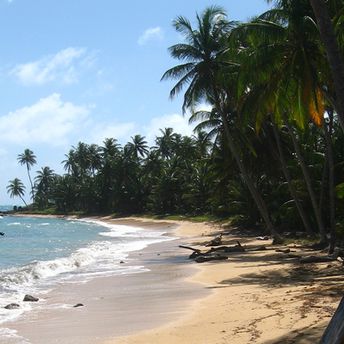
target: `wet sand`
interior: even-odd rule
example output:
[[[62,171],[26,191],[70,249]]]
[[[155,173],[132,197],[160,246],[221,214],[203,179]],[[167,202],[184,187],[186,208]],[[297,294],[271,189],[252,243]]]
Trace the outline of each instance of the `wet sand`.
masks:
[[[178,249],[179,239],[151,245],[141,251],[132,252],[124,263],[134,266],[144,266],[150,271],[125,275],[97,278],[82,284],[70,283],[60,284],[49,293],[41,296],[45,299],[41,304],[34,305],[34,310],[25,314],[22,318],[16,321],[3,324],[3,326],[17,331],[17,335],[25,339],[28,343],[39,344],[61,343],[66,344],[84,344],[99,343],[114,337],[126,335],[153,328],[174,320],[185,314],[194,301],[209,293],[200,284],[185,281],[186,278],[195,273],[196,269],[189,264],[182,250]],[[116,223],[167,231],[169,235],[173,235],[176,226],[172,224],[129,221],[125,220]],[[73,308],[76,303],[83,303],[83,307]],[[0,340],[2,344],[9,343],[8,338]]]

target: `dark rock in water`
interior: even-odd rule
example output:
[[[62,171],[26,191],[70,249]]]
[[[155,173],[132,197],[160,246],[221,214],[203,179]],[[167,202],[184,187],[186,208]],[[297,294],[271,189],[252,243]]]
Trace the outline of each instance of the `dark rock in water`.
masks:
[[[27,294],[24,298],[23,301],[28,302],[35,302],[39,301],[39,298],[37,298]]]
[[[16,303],[12,303],[10,304],[9,304],[3,308],[10,310],[17,309],[21,308],[20,307],[20,305]]]
[[[120,264],[124,264],[125,262],[124,261],[120,261]]]
[[[79,303],[73,306],[74,308],[83,307],[84,305],[85,304]]]

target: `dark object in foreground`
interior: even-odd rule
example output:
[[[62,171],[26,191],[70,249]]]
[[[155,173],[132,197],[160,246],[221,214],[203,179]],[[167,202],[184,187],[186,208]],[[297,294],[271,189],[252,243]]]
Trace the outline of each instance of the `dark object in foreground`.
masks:
[[[12,303],[7,305],[3,308],[10,310],[17,309],[21,308],[20,307],[20,305],[16,303]]]
[[[26,294],[24,297],[23,301],[28,302],[35,302],[39,301],[39,299],[30,295]]]
[[[340,344],[344,343],[344,296],[341,300],[337,309],[329,323],[321,339],[320,344]]]
[[[4,232],[0,232],[0,236],[4,236],[6,234]]]

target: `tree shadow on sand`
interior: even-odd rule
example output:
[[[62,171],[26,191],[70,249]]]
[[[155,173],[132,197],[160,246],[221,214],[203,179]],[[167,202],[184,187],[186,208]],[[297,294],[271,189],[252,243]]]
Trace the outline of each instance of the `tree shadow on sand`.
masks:
[[[292,331],[286,335],[265,342],[264,344],[314,344],[319,342],[319,337],[320,339],[323,333],[324,329],[328,323],[323,322],[317,326],[311,328],[307,327],[300,329]]]

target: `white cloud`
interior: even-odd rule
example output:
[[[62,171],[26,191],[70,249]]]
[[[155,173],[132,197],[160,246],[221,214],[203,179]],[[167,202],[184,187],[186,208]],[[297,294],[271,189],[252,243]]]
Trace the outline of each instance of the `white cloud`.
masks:
[[[20,64],[14,67],[10,72],[10,74],[17,78],[23,85],[42,85],[50,82],[57,81],[67,84],[78,82],[79,69],[86,68],[92,64],[93,60],[92,56],[88,54],[85,48],[70,47],[60,51],[53,55],[46,56],[36,61]]]
[[[142,46],[143,45],[145,45],[148,41],[153,40],[162,40],[164,36],[164,34],[161,28],[159,27],[155,27],[153,28],[149,28],[145,30],[138,40],[138,44]]]
[[[115,138],[121,142],[125,143],[131,138],[129,137],[136,133],[136,125],[132,122],[122,122],[124,123],[116,122],[111,123],[99,123],[92,126],[92,134],[90,138],[92,143],[96,143],[101,145],[106,138]]]
[[[170,114],[152,118],[145,126],[138,126],[137,123],[131,122],[122,122],[116,121],[112,122],[94,123],[91,120],[86,126],[92,128],[90,137],[88,138],[89,142],[96,143],[101,145],[105,138],[115,138],[122,144],[127,143],[135,134],[139,134],[145,137],[149,145],[153,146],[155,144],[155,140],[157,136],[161,135],[160,129],[164,130],[166,128],[171,127],[176,133],[184,135],[192,135],[194,126],[188,124],[188,116],[184,117],[179,114]]]
[[[154,145],[155,138],[161,134],[160,129],[164,130],[164,129],[169,127],[173,128],[174,132],[179,134],[186,135],[192,135],[193,131],[193,126],[188,124],[188,118],[186,115],[185,117],[179,114],[172,114],[168,115],[164,115],[160,117],[156,117],[152,118],[148,124],[143,127],[143,131],[142,136],[143,134],[151,145]]]
[[[85,106],[77,106],[70,102],[64,102],[59,94],[53,94],[49,96],[41,99],[33,105],[21,108],[0,117],[0,140],[6,143],[22,144],[29,145],[36,143],[57,146],[68,144],[68,135],[75,131],[88,116],[90,109]]]

